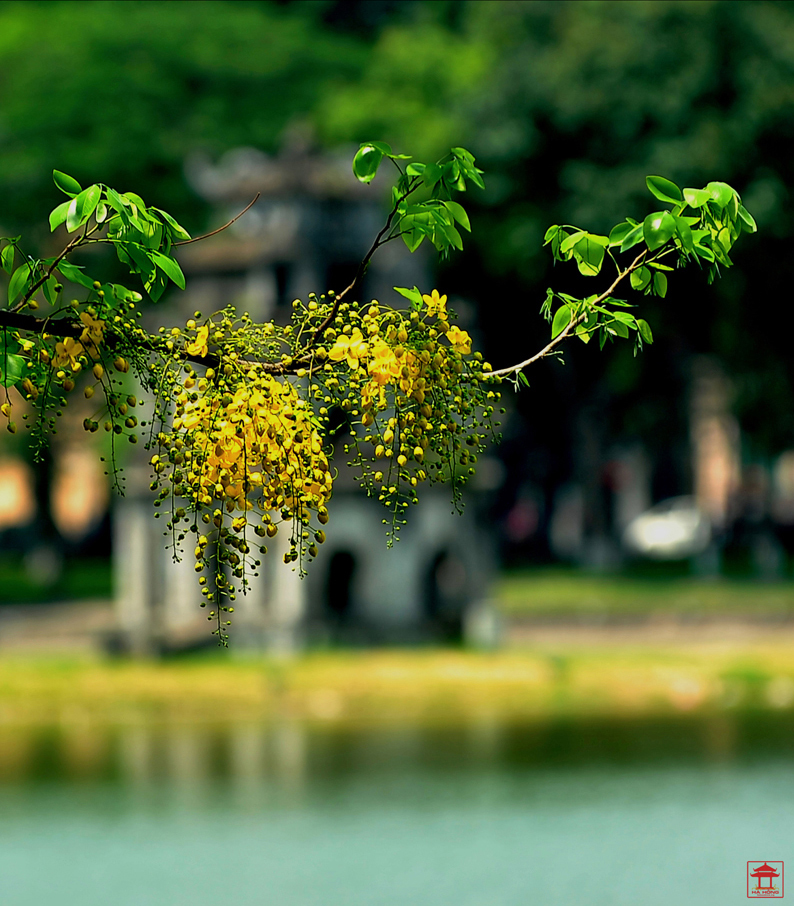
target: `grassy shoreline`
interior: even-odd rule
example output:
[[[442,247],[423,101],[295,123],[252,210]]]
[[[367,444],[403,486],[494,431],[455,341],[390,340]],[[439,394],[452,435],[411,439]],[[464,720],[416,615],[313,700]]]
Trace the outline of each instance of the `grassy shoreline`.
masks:
[[[500,612],[507,618],[599,618],[622,617],[647,618],[660,614],[682,617],[733,616],[757,620],[794,618],[794,581],[763,582],[732,578],[700,579],[693,577],[645,577],[598,575],[561,568],[549,568],[517,571],[502,575],[493,586],[493,598]]]
[[[532,721],[550,717],[633,716],[754,709],[787,710],[794,707],[794,640],[785,640],[738,646],[571,648],[511,650],[490,653],[446,650],[339,652],[303,655],[291,660],[243,660],[209,657],[160,662],[4,658],[0,663],[0,726],[86,723],[136,723],[142,720],[231,722],[295,719],[337,723],[405,721],[442,724],[473,720]]]

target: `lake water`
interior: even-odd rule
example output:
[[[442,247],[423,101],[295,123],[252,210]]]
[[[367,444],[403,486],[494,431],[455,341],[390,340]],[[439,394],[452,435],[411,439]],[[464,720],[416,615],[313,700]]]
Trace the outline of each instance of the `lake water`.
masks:
[[[114,728],[77,725],[47,730],[0,729],[0,903],[4,906],[196,906],[272,904],[276,906],[526,906],[530,904],[679,906],[746,902],[746,861],[794,859],[794,719],[787,714],[505,726],[484,720],[453,728],[284,724],[219,727],[145,724]]]

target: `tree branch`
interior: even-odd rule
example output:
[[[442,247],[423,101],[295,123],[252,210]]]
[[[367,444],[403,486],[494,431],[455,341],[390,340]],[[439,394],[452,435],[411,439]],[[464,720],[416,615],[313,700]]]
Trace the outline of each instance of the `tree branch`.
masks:
[[[174,247],[181,246],[206,239],[220,233],[228,228],[248,211],[258,200],[262,195],[258,191],[256,195],[249,204],[232,219],[222,226],[210,232],[197,237],[173,243]]]
[[[574,331],[588,317],[586,312],[569,322],[562,332],[538,352],[522,362],[491,372],[488,377],[500,377],[519,372],[528,366],[548,355]],[[597,305],[603,302],[611,295],[622,280],[643,265],[647,250],[643,250],[627,268],[619,273],[611,285],[590,304]]]
[[[385,224],[376,237],[372,245],[359,265],[354,280],[336,296],[331,311],[315,331],[308,345],[307,350],[312,348],[332,323],[336,316],[342,301],[347,294],[352,292],[357,287],[364,275],[371,259],[379,247],[388,242],[391,237],[383,238],[391,228],[394,217],[400,205],[407,198],[417,189],[421,181],[420,177],[415,177],[407,191],[396,200],[392,209],[389,214]]]

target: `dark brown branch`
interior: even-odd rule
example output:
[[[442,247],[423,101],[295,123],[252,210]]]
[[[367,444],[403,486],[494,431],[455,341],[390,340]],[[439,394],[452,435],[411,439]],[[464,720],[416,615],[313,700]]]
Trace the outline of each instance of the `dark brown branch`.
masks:
[[[71,320],[67,317],[55,318],[44,318],[15,311],[0,310],[0,329],[6,328],[34,335],[46,334],[60,338],[68,337],[78,339],[86,329],[83,323]],[[173,350],[168,350],[166,346],[168,340],[147,336],[123,338],[127,344],[149,352],[173,354]],[[190,354],[184,348],[178,351],[182,360],[208,368],[217,368],[222,361],[219,355],[209,353],[204,356]],[[295,373],[297,366],[288,367],[279,362],[257,362],[257,367],[261,368],[265,373],[281,375]],[[122,344],[122,338],[112,332],[106,332],[104,344],[111,349]]]
[[[258,200],[262,196],[259,191],[249,204],[232,219],[222,226],[210,232],[200,236],[174,243],[174,246],[181,246],[206,239],[218,234],[228,228],[247,212]]]

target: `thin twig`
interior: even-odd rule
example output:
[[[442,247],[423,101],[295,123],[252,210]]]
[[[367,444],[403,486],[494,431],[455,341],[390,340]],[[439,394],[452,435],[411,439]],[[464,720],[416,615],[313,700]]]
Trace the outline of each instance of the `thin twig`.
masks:
[[[489,373],[485,376],[491,378],[520,372],[526,367],[546,356],[570,335],[587,317],[586,311],[568,323],[562,332],[538,352],[527,359],[515,365],[509,366]],[[644,249],[624,271],[619,272],[612,284],[600,295],[590,303],[591,306],[600,304],[608,298],[623,279],[641,266],[648,251]]]
[[[359,265],[354,280],[336,296],[331,311],[315,331],[306,349],[311,349],[332,323],[338,312],[342,301],[347,294],[352,292],[360,282],[364,275],[371,259],[378,248],[394,237],[388,237],[384,241],[382,237],[389,232],[394,218],[400,205],[407,198],[418,188],[421,180],[417,177],[412,182],[408,190],[396,200],[383,227],[377,235],[372,245]]]
[[[185,240],[173,243],[174,246],[181,246],[209,238],[227,229],[248,211],[258,200],[262,196],[259,191],[249,204],[232,219],[222,226],[210,232],[200,236]]]

